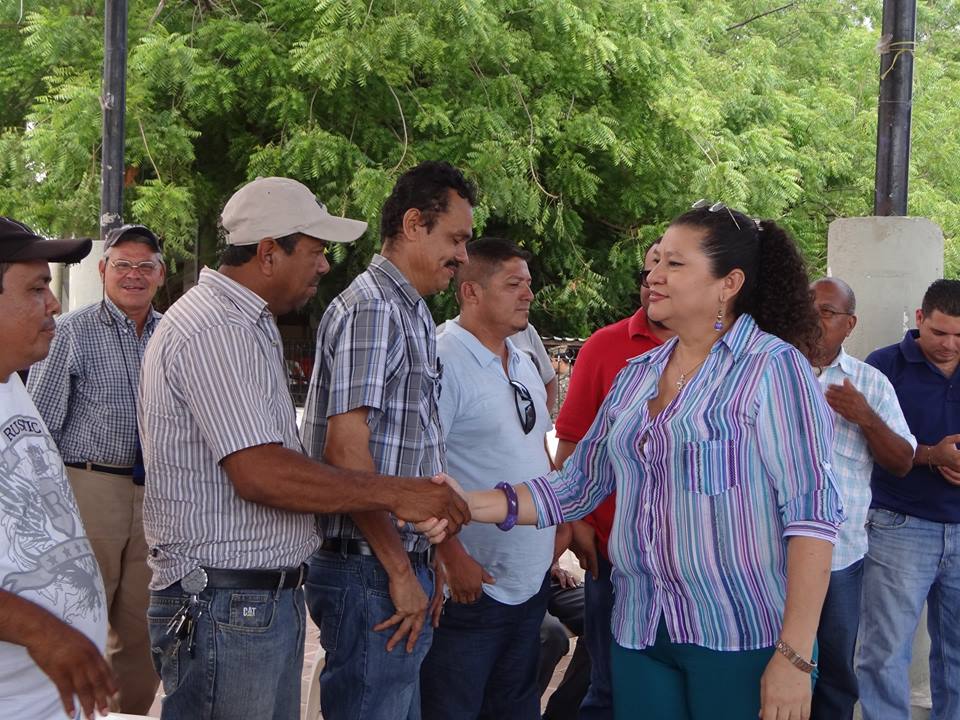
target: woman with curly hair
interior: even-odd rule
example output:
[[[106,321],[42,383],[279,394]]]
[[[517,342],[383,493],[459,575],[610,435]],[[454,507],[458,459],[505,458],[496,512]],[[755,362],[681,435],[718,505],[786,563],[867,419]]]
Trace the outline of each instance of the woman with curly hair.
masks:
[[[651,292],[648,316],[674,330],[677,338],[631,361],[618,376],[592,427],[561,470],[529,482],[469,496],[474,520],[499,523],[503,530],[518,522],[544,526],[581,518],[616,489],[619,500],[610,546],[615,592],[612,658],[615,717],[619,720],[717,720],[807,720],[810,710],[815,632],[829,577],[832,548],[843,514],[829,461],[833,431],[832,417],[803,352],[817,341],[818,326],[802,258],[786,232],[772,220],[757,221],[719,204],[700,203],[670,224],[657,250],[657,264],[648,277]]]

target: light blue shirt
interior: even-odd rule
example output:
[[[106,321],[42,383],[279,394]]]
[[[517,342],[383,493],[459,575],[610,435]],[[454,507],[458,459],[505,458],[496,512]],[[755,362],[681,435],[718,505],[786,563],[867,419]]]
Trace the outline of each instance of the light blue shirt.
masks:
[[[867,550],[866,518],[871,500],[871,477],[874,461],[865,437],[859,427],[835,413],[834,438],[832,449],[832,463],[847,518],[840,528],[832,559],[832,571],[844,569],[864,557]],[[877,369],[848,355],[842,348],[835,360],[821,371],[819,381],[824,390],[831,385],[842,385],[847,378],[865,398],[867,402],[893,432],[907,440],[915,451],[917,443],[907,424],[894,389],[889,380]]]
[[[532,361],[507,339],[509,378],[500,359],[457,323],[449,320],[437,338],[437,352],[443,366],[439,410],[446,451],[448,471],[468,491],[493,489],[499,482],[518,483],[550,472],[550,465],[545,446],[545,435],[551,426],[544,385]],[[495,525],[472,523],[463,528],[458,537],[471,556],[495,578],[497,584],[484,584],[483,591],[498,602],[514,605],[524,602],[538,592],[552,561],[555,532],[553,528],[539,530],[529,526],[517,526],[507,532],[500,531]],[[519,381],[529,390],[536,412],[536,425],[529,434],[524,434],[518,414],[514,389],[509,380]]]

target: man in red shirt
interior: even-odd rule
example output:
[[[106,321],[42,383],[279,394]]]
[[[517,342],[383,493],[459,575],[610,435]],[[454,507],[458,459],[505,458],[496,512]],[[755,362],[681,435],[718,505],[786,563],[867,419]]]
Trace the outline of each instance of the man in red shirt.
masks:
[[[556,460],[558,467],[570,456],[591,425],[616,376],[629,359],[657,347],[673,335],[667,328],[649,320],[646,315],[650,291],[645,278],[655,265],[653,258],[656,241],[647,251],[641,276],[641,308],[632,316],[597,330],[585,343],[578,354],[566,397],[556,422],[556,434],[559,441]],[[573,549],[587,574],[585,589],[585,640],[591,661],[590,687],[580,707],[580,720],[613,720],[610,674],[611,618],[613,599],[607,544],[615,515],[615,495],[611,495],[587,517],[573,524]]]

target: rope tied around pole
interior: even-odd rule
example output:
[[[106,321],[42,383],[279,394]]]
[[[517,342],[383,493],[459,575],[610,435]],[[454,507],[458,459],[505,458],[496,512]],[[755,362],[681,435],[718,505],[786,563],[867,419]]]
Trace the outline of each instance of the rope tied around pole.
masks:
[[[893,52],[894,56],[890,66],[881,74],[880,79],[883,80],[890,74],[895,67],[901,55],[906,54],[914,55],[917,45],[917,41],[892,41],[890,35],[882,37],[877,46],[878,53],[882,56]]]

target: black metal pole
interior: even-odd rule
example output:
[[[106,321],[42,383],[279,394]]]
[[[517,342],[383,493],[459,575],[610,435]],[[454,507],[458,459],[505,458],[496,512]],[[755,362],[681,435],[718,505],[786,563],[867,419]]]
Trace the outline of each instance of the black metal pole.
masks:
[[[874,216],[906,216],[907,210],[911,127],[913,68],[916,16],[916,0],[884,0],[878,115]]]
[[[107,230],[122,223],[122,211],[124,171],[124,127],[127,43],[127,0],[105,0],[103,87],[101,101],[103,115],[102,130],[101,195],[100,238],[104,238]]]

